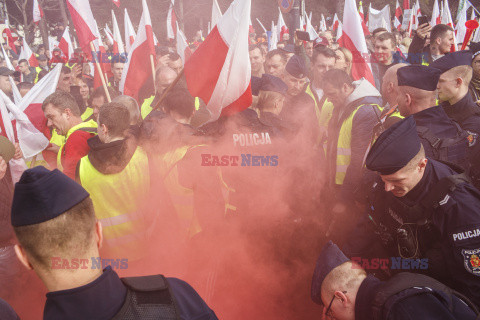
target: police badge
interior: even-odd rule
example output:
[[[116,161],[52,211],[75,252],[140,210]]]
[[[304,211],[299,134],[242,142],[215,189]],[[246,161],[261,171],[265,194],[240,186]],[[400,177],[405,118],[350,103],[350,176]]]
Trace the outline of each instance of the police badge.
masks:
[[[476,143],[477,142],[478,134],[471,132],[467,130],[466,130],[469,135],[468,134],[467,138],[469,145],[469,147],[473,147]]]
[[[471,273],[477,276],[480,276],[480,249],[470,249],[472,250],[462,249],[462,254],[464,258],[464,264],[466,269]]]

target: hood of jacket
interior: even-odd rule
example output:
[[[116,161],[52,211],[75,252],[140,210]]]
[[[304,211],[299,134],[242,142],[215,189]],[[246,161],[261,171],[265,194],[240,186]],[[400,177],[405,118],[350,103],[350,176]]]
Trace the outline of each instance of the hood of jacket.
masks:
[[[372,97],[379,98],[381,99],[381,95],[379,91],[367,80],[364,78],[361,79],[353,82],[354,90],[346,100],[344,105],[348,105],[354,101],[368,97]]]

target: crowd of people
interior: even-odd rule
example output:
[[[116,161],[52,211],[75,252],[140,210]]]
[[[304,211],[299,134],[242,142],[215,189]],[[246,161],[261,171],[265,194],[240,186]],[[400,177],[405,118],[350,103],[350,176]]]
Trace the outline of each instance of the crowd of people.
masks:
[[[133,98],[118,92],[125,60],[112,61],[106,88],[93,86],[92,64],[79,60],[60,60],[61,52],[37,46],[38,68],[17,57],[7,43],[3,45],[15,70],[8,69],[4,56],[0,62],[0,89],[13,100],[12,78],[22,97],[58,63],[63,63],[56,91],[47,97],[41,105],[51,144],[40,154],[24,160],[29,167],[17,182],[11,175],[9,161],[24,159],[20,145],[0,141],[0,280],[0,297],[12,305],[0,304],[1,319],[31,318],[58,319],[303,319],[325,317],[341,319],[476,319],[480,301],[480,44],[470,43],[467,50],[451,52],[455,32],[449,25],[420,25],[411,39],[406,32],[389,32],[381,27],[366,37],[374,82],[351,74],[359,54],[339,45],[330,31],[320,32],[319,38],[307,42],[287,33],[270,52],[266,35],[249,34],[250,49],[252,105],[241,112],[213,120],[203,101],[189,93],[182,71],[183,62],[174,45],[156,45],[155,74]],[[193,53],[203,40],[200,31],[189,46]],[[2,123],[0,134],[7,137]]]

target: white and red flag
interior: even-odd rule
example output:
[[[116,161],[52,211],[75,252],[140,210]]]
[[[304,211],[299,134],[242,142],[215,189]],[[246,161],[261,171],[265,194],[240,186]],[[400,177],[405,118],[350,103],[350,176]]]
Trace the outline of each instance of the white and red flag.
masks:
[[[107,54],[101,36],[93,42],[95,50],[95,54],[93,55],[94,61],[99,63],[101,69],[102,75],[103,73],[106,81],[108,81],[108,77],[112,75],[110,62],[104,62],[108,60],[106,58]],[[103,85],[100,74],[98,71],[98,67],[95,67],[94,78],[94,88],[97,88]],[[112,62],[114,61],[113,59],[119,59],[119,56],[115,56],[112,58]],[[97,25],[97,32],[99,33],[98,29]]]
[[[6,41],[7,41],[10,48],[17,54],[18,54],[15,44],[14,45],[15,40],[12,34],[12,31],[11,31],[8,19],[5,22],[6,27],[5,28],[3,32],[6,34]]]
[[[449,7],[448,0],[445,0],[444,3],[442,15],[441,19],[441,23],[444,24],[448,25],[453,28],[454,26],[451,14]]]
[[[125,50],[123,42],[121,35],[116,18],[116,17],[113,10],[112,11],[112,21],[113,35],[114,43],[113,48],[113,52],[121,54],[125,52]]]
[[[113,46],[114,45],[113,34],[108,25],[106,25],[104,29],[105,34],[108,41],[109,46]],[[117,52],[115,53],[118,53],[118,48],[117,46]]]
[[[216,120],[222,115],[229,115],[244,110],[252,104],[251,84],[251,69],[248,52],[248,37],[251,6],[251,0],[234,0],[223,16],[204,41],[185,64],[184,70],[188,88],[192,96],[199,96],[206,104],[212,120]]]
[[[40,6],[38,2],[38,0],[33,0],[33,19],[34,23],[38,25],[39,22],[44,15],[43,11]]]
[[[315,30],[311,23],[311,21],[309,17],[305,15],[306,21],[306,27],[305,29],[307,33],[308,31],[309,37],[312,41],[313,40],[317,39],[319,36],[317,32]],[[322,17],[323,19],[323,15],[322,13]]]
[[[321,14],[320,29],[323,32],[327,31],[326,23],[325,18],[323,14]]]
[[[211,24],[211,28],[213,28],[218,22],[222,16],[222,13],[218,4],[217,0],[213,0],[212,7]]]
[[[398,0],[396,0],[396,6],[394,20],[394,26],[399,32],[401,29],[401,21],[400,21],[402,14],[402,10],[399,4]]]
[[[441,18],[440,11],[439,7],[438,0],[435,0],[433,9],[432,14],[432,16],[430,24],[432,27],[436,25],[441,23]]]
[[[336,31],[339,25],[339,22],[337,14],[335,13],[334,15],[332,27],[332,31]]]
[[[142,0],[143,11],[135,40],[128,54],[128,60],[124,67],[119,87],[120,91],[124,94],[136,98],[140,89],[148,78],[152,76],[151,71],[151,56],[155,57],[155,52],[152,25],[150,15],[146,0]]]
[[[362,30],[362,22],[360,16],[357,11],[355,0],[345,0],[344,12],[342,30],[343,28],[343,33],[340,39],[340,45],[350,50],[353,56],[352,65],[352,77],[356,80],[362,79],[362,77],[369,81],[372,85],[375,85],[374,79],[370,63],[369,62],[369,53],[367,47],[364,33]]]
[[[120,0],[112,0],[115,5],[119,8],[120,6]]]
[[[168,39],[175,39],[176,33],[176,21],[177,21],[174,9],[174,0],[171,0],[170,3],[168,12],[167,17],[167,35]]]
[[[359,5],[358,11],[361,18],[363,22],[365,22],[365,18],[364,13],[362,1],[361,2],[360,0]]]
[[[135,38],[135,32],[126,8],[125,9],[124,19],[125,33],[125,39],[126,51],[129,52],[132,45],[133,45]]]
[[[19,60],[24,59],[25,59],[28,61],[29,65],[33,67],[37,67],[38,66],[38,62],[35,55],[28,45],[24,37],[23,39],[23,43],[19,57]]]
[[[67,0],[67,4],[74,26],[79,41],[79,45],[87,56],[91,55],[91,50],[90,43],[98,37],[99,35],[96,34],[96,24],[90,6],[89,1],[83,0]]]
[[[281,11],[279,7],[279,15],[277,25],[276,24],[277,30],[277,37],[278,41],[282,41],[283,39],[283,35],[290,32],[289,31],[287,25],[286,25]]]
[[[69,31],[68,25],[65,29],[61,39],[60,40],[58,46],[64,55],[67,59],[67,61],[71,59],[74,55],[74,51]]]
[[[176,48],[177,52],[181,58],[182,60],[183,66],[192,54],[185,36],[181,30],[179,28],[177,23],[176,27],[177,27]]]

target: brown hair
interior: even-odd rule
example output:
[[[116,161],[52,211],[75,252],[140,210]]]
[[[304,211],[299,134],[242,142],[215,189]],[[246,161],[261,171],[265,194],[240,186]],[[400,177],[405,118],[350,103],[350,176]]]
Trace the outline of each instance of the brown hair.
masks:
[[[42,105],[42,110],[45,111],[46,107],[50,104],[55,108],[63,112],[67,109],[70,109],[73,115],[80,116],[80,110],[78,105],[74,97],[69,93],[61,90],[57,90],[57,91],[48,96],[44,101]]]

